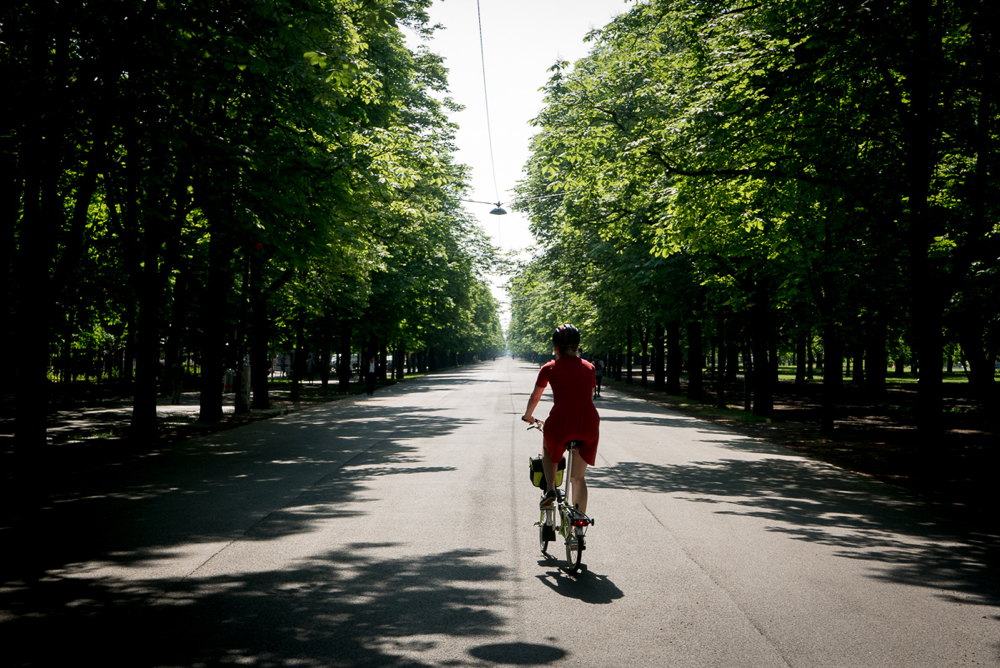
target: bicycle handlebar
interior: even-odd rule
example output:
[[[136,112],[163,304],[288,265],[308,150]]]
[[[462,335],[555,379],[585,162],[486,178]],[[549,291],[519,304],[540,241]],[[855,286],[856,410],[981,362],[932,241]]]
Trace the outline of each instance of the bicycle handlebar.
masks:
[[[536,418],[533,424],[528,426],[526,430],[537,429],[541,432],[543,431],[544,421],[540,420]]]

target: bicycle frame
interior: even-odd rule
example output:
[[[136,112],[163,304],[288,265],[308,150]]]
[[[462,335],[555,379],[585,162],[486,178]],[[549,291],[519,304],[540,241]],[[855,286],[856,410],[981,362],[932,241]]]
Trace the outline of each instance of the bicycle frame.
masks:
[[[567,570],[572,573],[577,571],[581,566],[581,558],[585,545],[586,529],[594,524],[594,520],[578,510],[572,500],[572,482],[573,460],[581,441],[570,441],[567,445],[567,463],[564,484],[565,492],[561,493],[557,487],[557,499],[555,505],[540,510],[540,518],[538,523],[540,534],[540,546],[543,553],[548,555],[547,548],[549,542],[555,539],[555,532],[563,537],[566,549]],[[536,428],[542,431],[541,420],[528,429]]]

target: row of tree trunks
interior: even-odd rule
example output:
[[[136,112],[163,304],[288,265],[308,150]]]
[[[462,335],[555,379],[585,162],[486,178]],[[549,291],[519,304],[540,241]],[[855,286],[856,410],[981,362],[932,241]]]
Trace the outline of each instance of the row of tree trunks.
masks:
[[[68,45],[64,28],[57,18],[47,21],[42,19],[44,12],[37,12],[29,26],[17,26],[21,42],[8,48],[23,47],[28,65],[23,78],[24,88],[19,97],[24,111],[10,123],[20,125],[16,140],[19,144],[11,154],[19,154],[22,160],[11,173],[20,175],[13,188],[20,193],[22,212],[19,228],[14,215],[10,229],[17,230],[16,256],[9,266],[13,268],[10,285],[17,327],[11,327],[13,348],[17,353],[14,360],[15,406],[15,465],[27,491],[37,489],[38,463],[45,458],[48,399],[48,365],[53,301],[50,271],[63,222],[63,203],[59,186],[68,144],[66,136],[68,119],[65,115],[70,107],[54,91],[68,90],[69,83],[65,66]],[[61,14],[51,8],[54,18]]]
[[[933,164],[933,136],[936,131],[932,108],[936,103],[932,83],[940,61],[940,39],[934,37],[934,0],[910,0],[913,42],[907,79],[910,102],[905,130],[907,175],[908,213],[907,240],[913,333],[916,356],[920,361],[916,413],[919,431],[928,446],[941,430],[942,400],[943,319],[942,277],[928,253],[938,225],[932,220],[929,202]]]

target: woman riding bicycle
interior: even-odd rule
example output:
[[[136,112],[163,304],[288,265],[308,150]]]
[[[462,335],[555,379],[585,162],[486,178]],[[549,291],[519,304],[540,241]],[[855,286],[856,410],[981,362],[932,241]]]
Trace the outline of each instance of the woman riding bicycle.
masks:
[[[545,422],[543,467],[547,488],[541,502],[543,508],[552,505],[556,498],[555,483],[557,466],[565,453],[567,441],[581,440],[584,444],[578,449],[579,457],[574,456],[572,469],[569,473],[572,485],[574,501],[581,513],[586,513],[587,502],[586,467],[595,463],[599,437],[599,417],[592,400],[592,394],[596,383],[594,366],[579,357],[580,332],[574,325],[564,324],[556,328],[552,336],[555,359],[542,366],[539,372],[522,420],[530,424],[536,423],[533,414],[547,385],[552,384],[553,406]]]

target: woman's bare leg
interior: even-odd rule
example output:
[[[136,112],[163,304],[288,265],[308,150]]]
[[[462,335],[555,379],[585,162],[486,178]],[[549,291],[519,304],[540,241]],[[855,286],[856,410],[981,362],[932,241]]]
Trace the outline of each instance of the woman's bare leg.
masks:
[[[588,464],[578,453],[574,453],[572,469],[570,473],[572,487],[573,503],[578,507],[581,512],[586,513],[588,494],[587,486],[585,478],[585,474]]]
[[[557,470],[556,463],[551,461],[547,447],[543,445],[543,450],[542,465],[543,471],[546,481],[546,491],[551,491],[555,489],[556,472]]]

